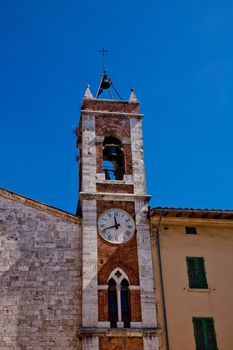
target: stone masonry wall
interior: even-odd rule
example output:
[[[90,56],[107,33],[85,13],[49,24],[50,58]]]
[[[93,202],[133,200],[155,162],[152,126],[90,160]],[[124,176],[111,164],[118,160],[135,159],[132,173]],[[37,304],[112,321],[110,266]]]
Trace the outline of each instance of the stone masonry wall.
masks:
[[[58,216],[49,214],[45,212],[0,196],[0,350],[16,349],[27,350],[42,350],[46,349],[69,350],[80,349],[80,343],[77,336],[77,331],[81,321],[81,233],[80,224]]]

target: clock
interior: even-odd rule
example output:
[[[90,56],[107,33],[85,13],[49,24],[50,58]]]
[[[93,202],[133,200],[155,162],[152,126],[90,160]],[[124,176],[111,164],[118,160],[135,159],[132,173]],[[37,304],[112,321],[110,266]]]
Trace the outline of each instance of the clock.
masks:
[[[135,226],[134,219],[127,212],[117,208],[107,210],[101,214],[98,220],[98,229],[101,236],[107,241],[113,243],[118,244],[126,242],[130,240],[134,234],[135,230]]]

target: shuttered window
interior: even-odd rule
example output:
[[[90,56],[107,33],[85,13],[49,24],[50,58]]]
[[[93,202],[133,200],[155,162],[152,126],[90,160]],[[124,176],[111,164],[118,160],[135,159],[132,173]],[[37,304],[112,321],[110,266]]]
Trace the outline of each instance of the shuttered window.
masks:
[[[216,337],[215,333],[214,324],[213,318],[193,318],[194,333],[196,346],[196,350],[218,350],[216,341]]]
[[[187,257],[186,259],[187,265],[189,282],[189,286],[190,288],[203,289],[207,289],[208,287],[206,276],[205,266],[203,257]]]

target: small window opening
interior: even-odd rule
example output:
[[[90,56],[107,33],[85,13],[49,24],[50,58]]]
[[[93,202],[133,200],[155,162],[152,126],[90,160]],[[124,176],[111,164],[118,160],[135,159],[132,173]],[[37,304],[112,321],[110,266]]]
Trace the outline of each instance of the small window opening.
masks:
[[[117,327],[118,313],[117,300],[117,296],[116,283],[113,278],[111,278],[108,283],[108,316],[110,323],[111,328],[115,328]]]
[[[196,227],[185,227],[186,234],[197,234],[197,232]]]
[[[105,175],[105,179],[108,180],[122,180],[124,175],[124,155],[121,148],[122,148],[121,142],[117,138],[111,137],[105,137],[103,145],[103,171]]]
[[[130,326],[131,317],[130,306],[130,300],[129,289],[129,285],[126,279],[123,279],[121,283],[121,308],[122,318],[122,322],[124,322],[124,328],[129,328]]]

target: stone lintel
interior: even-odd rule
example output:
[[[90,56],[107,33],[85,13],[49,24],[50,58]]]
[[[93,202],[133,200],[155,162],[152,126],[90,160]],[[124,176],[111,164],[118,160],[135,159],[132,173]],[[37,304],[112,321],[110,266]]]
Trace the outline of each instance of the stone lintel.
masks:
[[[85,338],[97,336],[102,337],[157,337],[162,333],[162,329],[158,328],[109,328],[83,328],[79,329],[78,334],[80,337]]]
[[[121,112],[117,111],[112,112],[104,111],[96,111],[90,110],[86,109],[88,110],[81,110],[81,115],[83,114],[92,115],[99,116],[97,115],[104,116],[109,116],[124,117],[132,117],[140,119],[143,119],[144,117],[144,115],[142,114]]]
[[[126,201],[133,202],[137,201],[144,202],[149,202],[150,198],[151,200],[151,195],[140,195],[119,193],[107,193],[101,192],[97,193],[91,192],[93,193],[84,192],[80,192],[79,195],[79,199],[82,200],[84,199],[89,200],[93,200],[93,199],[97,200],[116,201]]]

